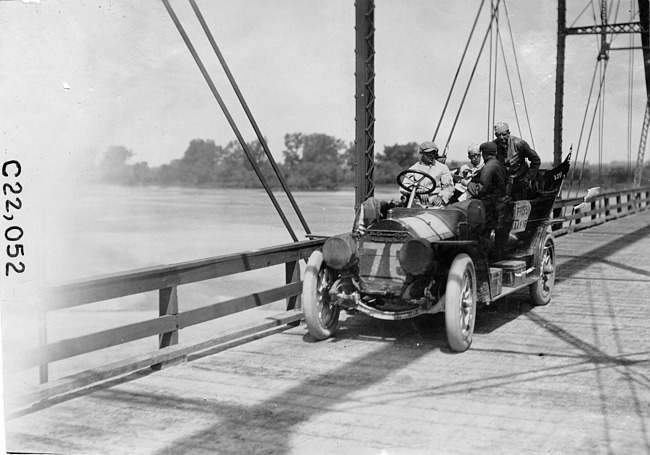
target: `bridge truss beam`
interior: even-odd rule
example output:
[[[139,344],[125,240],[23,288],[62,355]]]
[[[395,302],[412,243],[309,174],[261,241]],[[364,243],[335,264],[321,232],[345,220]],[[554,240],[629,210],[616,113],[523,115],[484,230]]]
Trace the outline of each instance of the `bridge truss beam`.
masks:
[[[634,186],[638,187],[641,182],[641,176],[648,132],[650,128],[650,0],[638,0],[640,21],[615,24],[606,24],[606,1],[601,2],[601,18],[602,24],[590,26],[566,28],[566,0],[558,0],[558,25],[555,108],[554,137],[554,162],[556,166],[562,162],[562,134],[565,58],[566,35],[577,35],[600,34],[604,40],[607,35],[629,33],[639,33],[641,37],[644,65],[647,101],[638,154],[634,180]],[[609,47],[605,42],[602,47],[598,58],[608,58]]]
[[[640,22],[630,22],[628,23],[597,25],[581,27],[566,28],[564,32],[568,35],[607,34],[637,33],[642,33],[642,28]]]
[[[634,183],[634,187],[639,187],[641,183],[642,174],[648,131],[650,124],[650,0],[638,0],[639,10],[639,15],[641,27],[641,39],[644,62],[645,79],[646,87],[646,107],[637,158],[637,164],[635,170]]]
[[[374,195],[374,125],[375,121],[374,110],[375,99],[374,86],[375,75],[374,70],[374,0],[355,0],[355,49],[356,57],[355,76],[356,84],[355,147],[356,162],[355,175],[355,210],[367,199]]]

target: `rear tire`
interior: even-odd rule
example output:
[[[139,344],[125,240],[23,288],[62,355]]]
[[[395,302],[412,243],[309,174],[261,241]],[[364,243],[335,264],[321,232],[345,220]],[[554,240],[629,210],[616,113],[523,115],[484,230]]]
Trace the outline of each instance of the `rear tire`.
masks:
[[[330,270],[323,265],[323,259],[322,252],[318,251],[314,251],[310,257],[307,265],[303,282],[303,290],[302,297],[303,311],[309,332],[316,340],[325,340],[333,335],[337,327],[340,313],[340,306],[334,305],[329,294],[329,288],[332,284],[333,278]]]
[[[553,234],[545,232],[541,238],[541,241],[536,245],[533,258],[533,265],[540,270],[540,277],[538,281],[529,286],[529,291],[533,306],[542,306],[546,305],[550,302],[555,279],[555,251]]]
[[[459,254],[454,259],[451,265],[447,281],[445,297],[445,317],[447,340],[452,351],[462,352],[468,349],[471,344],[475,324],[477,297],[476,271],[472,259],[466,254]]]

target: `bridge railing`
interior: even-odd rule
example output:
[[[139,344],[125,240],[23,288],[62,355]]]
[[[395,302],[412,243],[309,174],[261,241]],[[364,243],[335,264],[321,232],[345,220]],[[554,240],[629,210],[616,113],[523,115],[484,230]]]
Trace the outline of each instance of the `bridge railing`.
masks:
[[[5,366],[14,371],[39,367],[41,385],[18,399],[21,404],[32,403],[122,374],[148,367],[158,369],[166,363],[172,363],[190,354],[230,341],[289,324],[298,323],[302,317],[299,299],[302,289],[300,263],[324,243],[323,239],[299,242],[256,250],[170,265],[142,269],[71,282],[46,290],[35,309],[40,316],[41,326],[40,345],[5,358]],[[152,291],[158,291],[159,317],[86,335],[52,342],[47,342],[47,314],[50,312]],[[185,311],[180,310],[177,288],[183,285],[269,267],[285,264],[285,285]],[[48,364],[92,352],[153,336],[159,336],[159,350],[54,381],[48,382]],[[244,329],[192,344],[179,344],[179,333],[182,329],[246,310],[256,308],[286,299],[286,311]]]
[[[21,403],[29,402],[33,403],[113,377],[148,367],[158,369],[166,363],[174,362],[196,352],[234,340],[297,322],[302,318],[299,302],[302,286],[299,262],[305,259],[325,241],[321,239],[300,242],[257,250],[176,264],[136,270],[67,283],[50,290],[38,309],[42,326],[41,345],[5,359],[5,364],[12,369],[39,368],[41,385],[21,398]],[[77,337],[47,342],[47,313],[54,311],[154,291],[158,292],[159,317]],[[554,217],[558,221],[552,225],[556,235],[564,235],[643,210],[650,206],[650,187],[629,190],[605,192],[590,200],[587,207],[577,211],[574,207],[585,201],[581,198],[558,200],[554,206]],[[285,264],[285,285],[186,311],[180,311],[177,288],[182,285],[274,266]],[[48,381],[48,365],[51,363],[152,336],[159,336],[158,350],[53,381]],[[250,327],[193,344],[179,344],[179,333],[182,329],[246,310],[277,302],[286,299],[286,311]]]
[[[650,206],[650,186],[638,188],[604,192],[586,201],[586,207],[579,209],[575,208],[585,202],[583,197],[560,199],[554,204],[553,217],[559,221],[553,225],[554,234],[558,236],[588,228],[615,219],[645,210]]]

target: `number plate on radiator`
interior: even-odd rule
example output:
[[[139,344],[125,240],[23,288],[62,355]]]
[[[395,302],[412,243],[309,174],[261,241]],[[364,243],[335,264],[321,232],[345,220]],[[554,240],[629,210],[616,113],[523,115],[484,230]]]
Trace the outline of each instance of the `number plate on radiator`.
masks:
[[[363,241],[360,245],[360,259],[359,263],[361,276],[376,278],[383,278],[403,281],[406,275],[399,264],[398,255],[403,243],[384,243],[369,241]]]

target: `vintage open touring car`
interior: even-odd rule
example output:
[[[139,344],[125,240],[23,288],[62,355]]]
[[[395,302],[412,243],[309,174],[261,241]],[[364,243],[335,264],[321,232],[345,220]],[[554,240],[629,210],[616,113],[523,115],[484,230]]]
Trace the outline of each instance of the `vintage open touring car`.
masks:
[[[447,340],[452,351],[462,352],[470,347],[474,330],[477,306],[491,303],[520,289],[528,286],[532,305],[546,305],[550,300],[555,278],[555,253],[551,222],[553,205],[569,168],[570,153],[563,163],[551,170],[539,170],[533,185],[532,199],[506,202],[503,209],[512,216],[500,217],[499,225],[486,226],[486,205],[479,199],[469,199],[451,204],[443,209],[416,207],[414,201],[418,193],[434,191],[435,187],[424,190],[420,183],[409,185],[405,176],[414,174],[413,170],[402,171],[397,178],[399,185],[409,191],[408,201],[400,206],[391,207],[385,203],[377,204],[377,216],[366,226],[355,225],[352,232],[328,238],[321,249],[313,252],[309,259],[305,273],[302,298],[304,314],[309,333],[318,340],[328,339],[336,331],[341,309],[353,314],[360,312],[379,319],[398,320],[444,311]],[[420,182],[431,177],[418,171]]]

